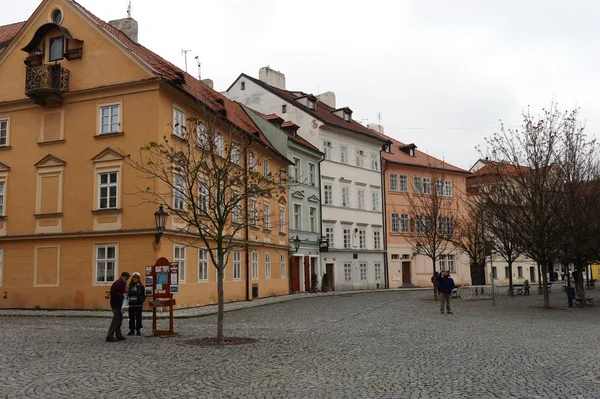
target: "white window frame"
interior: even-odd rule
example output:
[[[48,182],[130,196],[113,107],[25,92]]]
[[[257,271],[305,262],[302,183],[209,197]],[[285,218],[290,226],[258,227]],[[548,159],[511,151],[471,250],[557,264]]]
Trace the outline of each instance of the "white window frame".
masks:
[[[381,231],[377,230],[374,230],[373,233],[373,249],[378,250],[382,249],[381,248]]]
[[[333,201],[333,186],[330,184],[324,184],[324,204],[327,205],[332,205]]]
[[[207,249],[199,248],[198,251],[198,282],[208,282],[209,278],[208,273],[208,261],[209,257]]]
[[[309,207],[309,224],[310,232],[317,232],[317,209],[318,208],[310,206],[312,207]]]
[[[241,280],[241,252],[239,251],[234,251],[233,254],[233,280],[236,281]]]
[[[453,193],[452,185],[452,181],[448,180],[445,180],[444,183],[444,196],[448,197],[452,197]]]
[[[270,230],[271,226],[270,225],[270,204],[264,204],[263,224],[264,228],[265,229]]]
[[[293,229],[298,231],[302,231],[302,204],[293,203],[293,220],[294,222]],[[296,212],[297,208],[300,211]]]
[[[374,264],[374,277],[375,281],[380,281],[381,279],[382,274],[381,273],[381,263],[377,262],[375,263]]]
[[[372,191],[372,210],[375,211],[379,211],[379,200],[380,196],[379,195],[379,191]]]
[[[179,267],[178,266],[179,272],[179,282],[185,282],[186,276],[186,271],[185,267],[186,261],[186,245],[175,244],[173,250],[173,261],[177,263]]]
[[[377,158],[378,158],[376,153],[371,153],[371,169],[377,171],[379,170],[379,163]]]
[[[346,186],[342,186],[341,189],[342,193],[341,204],[342,207],[350,207],[350,187]]]
[[[414,188],[414,192],[418,194],[422,194],[423,192],[423,181],[422,177],[418,176],[415,176],[413,179]]]
[[[6,147],[10,146],[10,118],[0,118],[0,147]]]
[[[230,145],[231,147],[231,154],[230,158],[232,163],[237,164],[239,164],[240,160],[240,156],[239,147],[238,143],[233,142],[232,141]]]
[[[334,247],[334,227],[326,227],[325,230],[325,236],[327,239],[329,243],[329,247]]]
[[[359,248],[362,249],[366,249],[366,230],[361,228],[361,229],[358,230],[358,234]]]
[[[271,256],[270,252],[265,252],[265,279],[270,279],[271,277]]]
[[[351,228],[344,228],[343,231],[343,248],[347,249],[351,248],[352,244]]]
[[[173,191],[174,189],[173,198],[173,209],[178,210],[185,210],[185,177],[180,174],[173,174]]]
[[[280,254],[280,276],[281,278],[285,278],[286,276],[286,257],[284,254]]]
[[[250,202],[250,225],[253,227],[258,227],[258,204],[256,199],[251,199]]]
[[[5,216],[6,200],[6,194],[7,188],[6,190],[7,183],[6,185],[6,180],[0,180],[0,216]]]
[[[359,167],[364,167],[364,151],[359,149],[357,149],[356,152],[356,166]]]
[[[348,164],[348,147],[346,146],[340,146],[340,162],[346,164]]]
[[[118,277],[118,265],[119,251],[118,244],[114,243],[105,243],[101,244],[95,244],[95,265],[94,284],[97,285],[112,284]],[[113,280],[108,280],[107,277],[108,263],[113,261]],[[100,265],[100,263],[104,263],[103,267],[104,271],[104,280],[102,281],[98,280],[98,272]],[[108,249],[113,247],[114,251],[114,257],[110,258],[108,256]],[[99,251],[102,247],[105,251],[105,257],[101,259],[99,257]]]
[[[344,262],[343,266],[344,274],[344,281],[347,282],[352,282],[352,263],[348,262]]]
[[[293,172],[293,178],[296,183],[300,182],[301,176],[301,162],[300,158],[296,157],[293,157],[293,166],[292,164]]]
[[[398,180],[398,175],[393,173],[392,172],[389,176],[389,181],[390,191],[399,191]]]
[[[97,209],[118,209],[119,205],[119,177],[120,171],[116,170],[108,170],[106,171],[98,171],[98,196]],[[115,206],[111,207],[110,204],[111,197],[110,190],[113,186],[116,190],[115,197]],[[107,188],[106,206],[102,207],[101,205],[103,197],[102,196],[102,189]],[[101,183],[101,179],[102,175],[108,175],[108,183]],[[116,180],[114,183],[110,182],[110,177],[113,173],[116,175]]]
[[[365,209],[365,190],[363,189],[357,189],[357,208],[363,210]]]
[[[203,149],[207,149],[207,141],[208,143],[207,130],[206,125],[202,124],[204,123],[199,123],[197,127],[197,146]]]
[[[323,143],[323,147],[324,159],[327,160],[331,160],[331,150],[332,146],[330,141],[324,140]]]
[[[281,208],[280,207],[279,217],[280,229],[280,233],[285,233],[285,210]]]
[[[368,279],[368,272],[367,263],[365,262],[360,262],[359,265],[359,277],[360,281],[367,281]]]
[[[436,195],[441,197],[442,195],[443,197],[444,193],[443,181],[439,180],[440,179],[435,179],[435,183]]]
[[[405,175],[399,175],[398,180],[398,190],[401,192],[407,192],[408,190],[408,177]]]
[[[266,180],[269,176],[269,161],[266,159],[264,159],[263,162],[263,176]]]
[[[252,151],[249,155],[250,171],[255,172],[257,171],[257,160],[256,153],[255,155]]]
[[[185,116],[185,112],[176,106],[173,106],[173,134],[180,138],[185,138],[185,122],[186,118]]]
[[[400,214],[400,219],[399,217],[400,223],[400,232],[403,233],[408,233],[409,231],[410,226],[409,215],[407,214]]]
[[[251,264],[252,280],[258,280],[259,271],[258,268],[258,252],[254,251],[253,251],[251,255]]]
[[[315,186],[316,184],[316,165],[313,163],[308,162],[309,170],[309,174],[308,172],[309,178],[308,184],[311,186]]]
[[[425,177],[424,177],[422,181],[423,181],[423,187],[422,185],[423,190],[422,194],[431,194],[432,187],[431,184],[431,178]]]
[[[198,201],[198,205],[201,212],[201,215],[207,215],[208,213],[209,199],[209,194],[207,185],[203,182],[201,180],[198,184],[198,195],[199,193]]]
[[[224,147],[224,139],[222,134],[218,132],[215,136],[215,152],[218,156],[223,157]]]
[[[122,123],[121,124],[122,117],[121,106],[121,102],[114,103],[99,104],[99,121],[98,134],[102,135],[119,133],[123,130],[121,129]],[[106,109],[108,112],[108,122],[106,125],[104,122],[104,112]],[[116,116],[116,122],[113,122],[113,117]],[[116,108],[116,115],[113,114],[113,112]],[[105,125],[107,128],[106,132],[104,129]]]

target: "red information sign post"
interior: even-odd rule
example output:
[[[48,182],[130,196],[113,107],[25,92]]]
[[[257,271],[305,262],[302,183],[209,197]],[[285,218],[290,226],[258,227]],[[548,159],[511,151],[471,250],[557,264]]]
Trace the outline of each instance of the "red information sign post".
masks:
[[[173,328],[173,308],[176,302],[172,295],[178,292],[178,263],[174,262],[169,262],[166,258],[162,257],[156,261],[155,265],[146,267],[146,287],[152,287],[152,301],[149,302],[152,309],[152,336],[160,336],[165,337],[178,335]],[[157,307],[169,307],[169,330],[158,330],[156,326],[157,324]]]

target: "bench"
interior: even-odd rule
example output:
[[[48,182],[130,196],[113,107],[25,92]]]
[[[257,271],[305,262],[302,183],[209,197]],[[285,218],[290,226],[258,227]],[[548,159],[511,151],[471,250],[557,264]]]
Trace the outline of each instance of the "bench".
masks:
[[[458,296],[458,289],[462,286],[458,285],[455,285],[455,288],[452,290],[451,295],[452,298],[457,298]]]
[[[594,298],[590,298],[586,297],[584,300],[584,298],[576,297],[575,300],[575,306],[579,307],[588,306],[594,306]]]
[[[524,293],[524,288],[523,284],[513,284],[512,287],[513,291],[515,295],[523,295]],[[508,290],[508,294],[510,295],[510,287]]]

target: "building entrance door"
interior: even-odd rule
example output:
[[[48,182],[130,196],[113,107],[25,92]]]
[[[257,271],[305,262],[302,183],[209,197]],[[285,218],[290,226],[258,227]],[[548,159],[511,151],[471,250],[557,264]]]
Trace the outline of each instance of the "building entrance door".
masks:
[[[412,285],[411,280],[411,263],[410,261],[408,262],[402,262],[402,285],[405,286],[410,286]]]
[[[294,292],[299,292],[300,290],[300,257],[294,256],[292,256],[291,261],[292,266],[291,268],[292,288]]]
[[[535,267],[531,266],[533,267],[530,267],[530,282],[536,282],[535,271]]]
[[[328,287],[326,288],[330,291],[333,291],[335,286],[334,281],[334,264],[332,263],[327,263],[326,266],[326,271],[328,278]]]
[[[310,258],[308,257],[304,257],[304,290],[306,291],[310,291],[310,281],[311,277],[310,268]]]

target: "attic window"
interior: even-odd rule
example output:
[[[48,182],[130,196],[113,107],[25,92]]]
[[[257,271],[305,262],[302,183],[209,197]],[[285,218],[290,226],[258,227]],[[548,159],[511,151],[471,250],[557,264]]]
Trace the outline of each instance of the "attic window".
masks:
[[[351,120],[351,114],[347,112],[344,112],[343,118],[345,121],[350,122]]]
[[[57,25],[59,25],[62,21],[62,13],[60,9],[56,9],[52,12],[51,16],[52,22]]]
[[[287,113],[287,106],[288,105],[284,104],[282,106],[282,113]]]
[[[245,90],[245,82],[241,82],[241,86],[240,84],[241,87],[241,90]]]
[[[416,156],[415,155],[415,149],[413,148],[409,148],[409,155],[412,157]]]
[[[312,110],[315,110],[315,101],[309,99],[307,102],[307,107]]]

